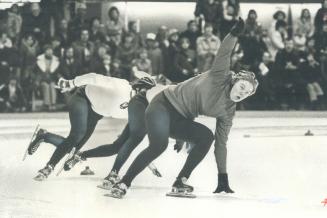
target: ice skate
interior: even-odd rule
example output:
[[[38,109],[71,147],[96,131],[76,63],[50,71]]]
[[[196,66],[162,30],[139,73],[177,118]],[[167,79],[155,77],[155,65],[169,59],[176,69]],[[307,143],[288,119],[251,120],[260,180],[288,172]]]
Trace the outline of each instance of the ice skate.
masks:
[[[68,155],[64,163],[66,163],[66,162],[74,156],[76,148],[74,146]],[[64,168],[65,164],[63,164],[59,170],[58,171],[56,175],[57,176],[59,176],[62,171]]]
[[[35,130],[31,138],[31,140],[25,152],[23,159],[23,162],[26,158],[27,154],[32,155],[34,154],[39,147],[42,142],[45,140],[40,137],[46,132],[45,130],[40,128],[40,125],[37,125]]]
[[[171,192],[167,193],[166,196],[177,197],[193,198],[197,197],[193,194],[192,193],[194,189],[193,187],[187,184],[186,183],[187,179],[184,177],[180,179],[177,179],[173,184]]]
[[[69,171],[71,169],[78,163],[83,162],[81,161],[86,161],[86,159],[81,156],[81,152],[79,152],[75,154],[70,158],[68,159],[67,160],[64,164],[64,169],[65,171]]]
[[[99,185],[96,187],[103,189],[110,190],[116,183],[120,181],[120,177],[119,176],[115,171],[111,171],[107,177],[105,177],[101,185]]]
[[[105,196],[110,197],[121,199],[126,195],[127,191],[128,188],[126,184],[122,183],[118,183],[116,184],[111,188],[109,193],[107,194],[105,194]]]
[[[38,171],[38,174],[35,178],[34,176],[34,180],[38,181],[42,181],[44,180],[50,175],[54,168],[52,168],[54,167],[50,165],[46,165],[44,168]]]
[[[94,171],[93,171],[88,167],[90,166],[86,166],[84,170],[79,174],[81,175],[85,175],[83,176],[90,175],[94,175]]]

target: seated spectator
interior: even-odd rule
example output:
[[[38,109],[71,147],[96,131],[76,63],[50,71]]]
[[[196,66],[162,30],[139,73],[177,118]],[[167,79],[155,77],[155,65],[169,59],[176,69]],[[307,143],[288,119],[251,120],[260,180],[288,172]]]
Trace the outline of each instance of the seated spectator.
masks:
[[[301,72],[306,84],[306,89],[308,93],[310,102],[310,109],[312,110],[316,110],[320,108],[321,108],[322,100],[324,93],[319,83],[320,83],[321,79],[321,68],[319,63],[314,59],[314,55],[312,54],[308,54],[305,62],[302,63],[300,69]]]
[[[13,4],[8,12],[7,24],[8,32],[7,30],[8,35],[12,40],[15,44],[19,36],[21,31],[22,23],[22,17],[19,11],[19,8],[17,4]]]
[[[237,10],[236,10],[234,5],[228,4],[227,7],[224,12],[224,16],[223,19],[221,23],[220,30],[220,39],[224,39],[226,35],[230,32],[231,28],[236,24],[238,19],[238,15]]]
[[[170,29],[169,32],[168,41],[169,39],[169,45],[167,51],[167,56],[165,64],[168,65],[165,67],[166,73],[166,75],[168,79],[172,80],[172,76],[175,72],[174,71],[173,64],[174,66],[174,61],[179,49],[178,43],[179,37],[179,33],[177,29]]]
[[[128,29],[127,33],[133,37],[132,44],[135,45],[136,49],[138,49],[145,46],[145,43],[143,39],[141,34],[138,29],[138,25],[136,21],[130,21],[128,24]]]
[[[95,53],[94,54],[92,58],[92,60],[90,64],[90,71],[93,72],[98,73],[98,71],[101,67],[102,70],[100,71],[103,71],[103,62],[106,55],[108,55],[107,48],[107,47],[104,43],[97,48]]]
[[[273,31],[271,36],[271,40],[273,45],[273,50],[271,50],[272,57],[275,58],[277,52],[280,50],[284,49],[285,47],[284,41],[285,41],[287,34],[287,25],[285,21],[280,20],[276,22],[276,28],[275,26],[276,31]]]
[[[53,37],[49,40],[49,41],[53,49],[53,51],[54,55],[58,57],[60,60],[63,57],[64,53],[64,47],[61,43],[61,41],[59,37],[55,36]]]
[[[16,60],[13,60],[13,55],[14,51],[13,47],[12,42],[5,31],[0,34],[0,85],[8,82],[8,80],[12,72],[13,62]]]
[[[303,9],[301,13],[301,16],[296,21],[294,25],[294,32],[300,32],[304,34],[306,38],[309,38],[313,36],[314,32],[314,24],[311,18],[311,14],[309,10],[307,9]]]
[[[294,34],[294,38],[293,36],[295,49],[296,50],[300,52],[304,52],[306,50],[306,46],[307,38],[304,31],[302,31],[304,30],[299,28],[297,29],[296,30]]]
[[[62,59],[60,61],[60,76],[64,78],[65,79],[69,80],[73,79],[77,76],[82,75],[82,71],[81,69],[82,67],[80,62],[75,58],[74,53],[74,48],[71,46],[65,49],[64,55]]]
[[[0,112],[22,112],[26,111],[26,101],[24,96],[24,92],[23,90],[18,83],[17,79],[15,77],[11,77],[8,82],[4,85],[0,86]]]
[[[56,38],[57,36],[60,40],[60,44],[64,47],[66,47],[70,45],[71,43],[71,36],[68,29],[68,23],[66,19],[62,19],[60,22],[58,30],[56,33]]]
[[[44,105],[46,110],[52,111],[56,109],[57,97],[57,91],[55,88],[59,75],[60,63],[58,57],[54,56],[52,47],[49,45],[44,45],[44,53],[37,57],[36,68],[35,67],[36,72],[36,76],[35,81],[36,87],[40,86],[42,94],[43,100]]]
[[[155,40],[155,36],[156,37],[154,33],[148,33],[146,36],[146,47],[148,55],[149,60],[151,61],[152,69],[152,75],[154,75],[156,76],[160,74],[164,74],[165,73],[164,70],[163,65],[164,67],[164,62],[163,55],[161,50],[158,46],[159,43]]]
[[[86,18],[86,12],[87,8],[85,3],[81,3],[76,6],[76,14],[70,22],[69,21],[68,28],[69,36],[68,38],[72,40],[70,41],[74,41],[79,40],[80,35],[82,30],[84,29],[88,29],[89,25],[89,21]]]
[[[254,9],[251,9],[248,14],[248,16],[245,22],[245,28],[244,35],[246,36],[252,31],[256,33],[260,31],[261,25],[258,23],[257,18],[258,18],[257,13]]]
[[[83,69],[83,73],[89,72],[90,66],[91,61],[94,54],[95,47],[93,43],[89,40],[89,31],[86,29],[82,29],[80,37],[80,40],[73,43],[73,47],[75,52],[75,56],[77,59],[82,65]]]
[[[110,7],[108,11],[108,18],[106,25],[107,32],[106,34],[110,39],[112,41],[117,45],[119,45],[121,41],[122,34],[124,25],[123,22],[120,17],[120,13],[117,7]]]
[[[199,72],[201,73],[206,71],[209,70],[214,60],[214,58],[220,46],[221,42],[219,38],[217,36],[213,35],[213,29],[211,24],[206,24],[205,28],[204,29],[204,34],[197,39],[197,64]]]
[[[196,55],[194,50],[189,49],[190,43],[188,39],[186,38],[181,38],[179,41],[179,50],[174,60],[174,73],[171,77],[173,82],[181,82],[186,80],[192,77],[197,74],[198,71],[196,67]]]
[[[152,69],[152,65],[151,61],[148,57],[148,53],[146,49],[143,48],[138,51],[138,55],[136,59],[134,59],[132,63],[133,67],[137,67],[135,68],[139,71],[142,71],[147,73],[151,75],[153,75]]]
[[[98,65],[96,67],[98,68],[93,68],[95,69],[91,71],[96,73],[107,76],[113,76],[111,64],[111,56],[107,54],[104,54],[104,55],[101,60],[103,61]]]
[[[25,35],[28,33],[33,33],[38,41],[42,44],[50,35],[49,21],[49,17],[41,11],[41,9],[38,3],[32,3],[30,9],[30,13],[26,14],[23,18],[22,29],[22,34]]]
[[[89,36],[90,41],[94,43],[96,45],[98,45],[105,42],[105,36],[100,30],[100,25],[101,23],[99,18],[96,17],[92,19],[90,23],[90,38]]]
[[[189,49],[196,50],[196,42],[197,38],[201,35],[200,30],[199,32],[198,27],[195,20],[190,20],[187,24],[187,30],[186,30],[180,34],[180,37],[183,38],[187,38],[189,40],[190,44],[190,45]]]
[[[292,40],[287,40],[285,43],[285,49],[280,50],[277,54],[275,63],[276,73],[279,73],[280,78],[282,87],[279,90],[279,96],[281,100],[282,104],[282,108],[299,109],[303,105],[304,101],[304,81],[299,71],[299,58],[294,48],[294,44]]]
[[[122,44],[118,47],[116,57],[120,62],[121,63],[122,77],[122,78],[127,80],[130,81],[131,77],[132,62],[134,58],[135,59],[137,51],[132,43],[133,38],[131,35],[127,34],[123,37]]]
[[[223,6],[221,1],[219,0],[199,0],[196,2],[196,6],[194,14],[197,20],[199,21],[199,19],[204,19],[205,23],[211,23],[214,28],[214,33],[217,33],[217,29],[220,25],[221,21],[223,17]]]
[[[322,0],[322,4],[321,8],[317,11],[314,21],[315,28],[315,32],[319,34],[321,31],[322,33],[323,26],[327,21],[327,0]]]

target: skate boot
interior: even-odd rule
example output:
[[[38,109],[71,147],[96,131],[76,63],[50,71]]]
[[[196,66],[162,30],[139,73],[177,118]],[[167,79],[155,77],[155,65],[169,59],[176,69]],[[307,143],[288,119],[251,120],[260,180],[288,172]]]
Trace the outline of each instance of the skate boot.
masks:
[[[44,140],[42,137],[46,132],[46,130],[42,129],[41,129],[39,125],[37,125],[35,130],[31,138],[31,140],[26,150],[23,158],[24,161],[27,155],[27,154],[32,155],[34,154],[37,149],[38,149],[40,145]]]
[[[126,184],[122,183],[116,183],[111,189],[109,193],[107,194],[105,194],[105,196],[110,197],[121,199],[126,195],[127,191],[128,188]]]
[[[65,171],[69,171],[71,169],[78,163],[84,161],[86,161],[86,158],[82,157],[81,154],[83,153],[79,152],[75,154],[64,163],[64,169]]]
[[[90,166],[86,166],[84,170],[79,174],[82,175],[94,175],[94,172],[88,167]]]
[[[120,177],[119,176],[116,172],[117,171],[111,171],[107,177],[105,177],[101,185],[99,185],[96,187],[104,189],[109,190],[117,183],[120,181]]]
[[[176,197],[180,197],[195,198],[196,196],[192,194],[192,193],[194,189],[193,187],[187,184],[186,185],[187,179],[184,177],[180,178],[177,178],[172,187],[172,191],[171,192],[166,194],[168,196]]]
[[[54,168],[52,165],[46,165],[44,168],[38,171],[38,175],[33,179],[37,181],[42,181],[44,180],[50,175]]]

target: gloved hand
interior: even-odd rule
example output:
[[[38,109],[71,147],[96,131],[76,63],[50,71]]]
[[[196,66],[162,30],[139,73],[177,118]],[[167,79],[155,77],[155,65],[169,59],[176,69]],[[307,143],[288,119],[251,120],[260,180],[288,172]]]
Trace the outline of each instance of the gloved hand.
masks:
[[[182,149],[185,142],[180,140],[176,140],[176,142],[174,146],[174,151],[175,149],[178,154]]]
[[[213,193],[220,193],[224,191],[224,192],[229,193],[234,193],[234,192],[229,186],[228,178],[228,174],[226,173],[220,173],[222,174],[218,174],[218,185],[216,189]]]
[[[55,87],[61,90],[62,93],[70,91],[75,88],[75,86],[73,80],[67,80],[63,78],[60,78],[58,81],[57,85]]]
[[[237,23],[233,26],[231,30],[231,34],[236,37],[241,36],[244,31],[245,27],[245,23],[243,19],[240,16],[239,19]]]

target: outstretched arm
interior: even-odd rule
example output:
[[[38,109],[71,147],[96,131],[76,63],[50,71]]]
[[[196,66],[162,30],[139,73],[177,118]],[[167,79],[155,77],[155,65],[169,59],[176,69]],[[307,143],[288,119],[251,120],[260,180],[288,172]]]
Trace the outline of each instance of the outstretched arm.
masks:
[[[239,18],[238,22],[235,24],[231,31],[224,39],[216,55],[215,60],[212,66],[211,71],[211,72],[216,73],[227,73],[229,68],[230,68],[230,58],[235,46],[239,36],[243,33],[245,24],[242,18]]]

